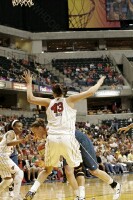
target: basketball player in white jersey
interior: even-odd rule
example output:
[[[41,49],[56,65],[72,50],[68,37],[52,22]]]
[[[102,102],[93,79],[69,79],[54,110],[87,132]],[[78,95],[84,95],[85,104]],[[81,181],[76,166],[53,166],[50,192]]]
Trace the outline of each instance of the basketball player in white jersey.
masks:
[[[118,200],[120,196],[121,189],[121,185],[117,182],[110,176],[105,172],[98,169],[98,165],[94,148],[92,143],[86,134],[84,134],[78,130],[75,131],[75,136],[80,145],[80,148],[82,156],[84,166],[88,169],[90,173],[96,177],[97,177],[103,181],[107,184],[111,186],[111,187],[114,191],[113,198],[113,200]],[[45,123],[43,119],[39,119],[38,117],[35,122],[31,124],[31,128],[30,128],[35,137],[39,139],[39,140],[46,139],[47,135],[47,132]],[[43,175],[44,177],[45,170],[44,168],[44,170],[40,172],[37,179],[33,185],[30,189],[28,193],[31,196],[27,199],[31,199],[30,200],[34,198],[34,196],[39,188],[39,186],[38,184],[38,187],[33,187],[35,186],[37,182],[41,184],[40,185],[43,184],[44,180]],[[84,181],[85,181],[84,177],[84,173],[79,172],[81,173],[77,174],[77,180],[79,187],[79,192],[81,197],[81,194],[84,199],[85,190],[84,185],[85,185]],[[73,172],[72,174],[71,168],[69,171],[69,167],[67,164],[65,160],[64,161],[64,165],[65,171],[69,182],[69,176],[73,177]]]
[[[27,98],[30,103],[38,105],[45,106],[47,109],[46,113],[47,115],[48,124],[47,129],[48,136],[46,140],[45,157],[45,162],[47,174],[50,174],[53,168],[54,167],[58,166],[59,159],[61,154],[64,158],[65,158],[69,166],[73,168],[79,166],[79,170],[81,168],[80,164],[82,161],[80,150],[79,151],[80,146],[75,137],[75,129],[76,115],[76,111],[74,108],[74,104],[79,101],[83,99],[87,98],[93,95],[100,87],[102,85],[105,78],[104,76],[100,78],[96,85],[95,85],[86,91],[75,95],[70,96],[66,98],[63,98],[63,91],[60,85],[56,84],[53,88],[53,93],[54,99],[52,100],[48,98],[42,98],[36,97],[33,95],[32,88],[32,77],[30,73],[30,71],[25,71],[24,74],[23,78],[24,78],[27,84]],[[69,181],[74,185],[75,189],[75,195],[79,196],[78,195],[78,186],[77,182],[73,183],[73,176],[72,179],[70,177]],[[25,199],[29,200],[30,198],[26,197]],[[47,178],[46,174],[45,180]]]
[[[20,196],[20,190],[21,184],[23,177],[23,172],[10,158],[10,156],[14,149],[13,145],[14,146],[24,141],[25,140],[17,140],[16,138],[19,133],[22,132],[22,123],[17,120],[14,120],[11,124],[12,128],[13,127],[15,126],[15,130],[11,130],[6,132],[2,139],[0,143],[0,175],[2,179],[2,181],[0,184],[0,194],[8,187],[12,184],[13,180],[14,182],[14,195],[13,200],[19,200],[23,199]]]

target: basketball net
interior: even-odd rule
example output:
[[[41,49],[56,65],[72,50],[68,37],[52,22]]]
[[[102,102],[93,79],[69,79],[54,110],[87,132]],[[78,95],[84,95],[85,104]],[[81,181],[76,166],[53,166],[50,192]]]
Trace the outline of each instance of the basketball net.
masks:
[[[69,8],[69,28],[87,28],[87,26],[93,15],[95,8],[95,0],[69,0],[71,3],[71,8]],[[79,5],[80,3],[80,7]]]
[[[29,6],[30,7],[34,5],[35,4],[31,1],[33,0],[12,0],[13,7],[14,6],[18,6],[20,4],[21,6],[25,5],[23,6]]]

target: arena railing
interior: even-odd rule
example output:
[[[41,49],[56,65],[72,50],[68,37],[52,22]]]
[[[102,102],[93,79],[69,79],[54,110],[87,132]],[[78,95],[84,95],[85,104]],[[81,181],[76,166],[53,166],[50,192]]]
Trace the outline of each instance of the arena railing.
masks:
[[[35,56],[19,50],[15,50],[3,47],[0,47],[0,56],[9,57],[9,58],[22,59],[33,61],[35,57]]]

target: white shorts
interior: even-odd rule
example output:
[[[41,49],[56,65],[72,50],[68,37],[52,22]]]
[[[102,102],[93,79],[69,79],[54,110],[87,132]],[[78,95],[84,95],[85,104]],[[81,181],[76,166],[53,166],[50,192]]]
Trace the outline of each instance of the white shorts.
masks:
[[[6,178],[7,177],[12,177],[12,175],[16,173],[16,172],[20,170],[18,166],[9,158],[9,156],[2,154],[4,155],[0,155],[0,175],[2,179]]]
[[[75,137],[75,135],[48,135],[47,140],[46,138],[45,155],[45,165],[47,166],[58,167],[58,163],[59,163],[60,156],[63,156],[66,160],[69,166],[71,167],[75,167],[79,166],[82,161],[82,157],[79,149],[80,147],[79,143],[78,142]]]

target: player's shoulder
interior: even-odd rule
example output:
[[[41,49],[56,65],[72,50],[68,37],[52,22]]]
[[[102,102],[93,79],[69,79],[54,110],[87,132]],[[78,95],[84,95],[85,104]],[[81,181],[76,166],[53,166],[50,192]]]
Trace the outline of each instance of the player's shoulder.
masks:
[[[6,132],[6,135],[8,136],[11,135],[9,136],[14,136],[15,134],[14,130],[10,130]]]
[[[10,133],[15,134],[14,130],[9,130],[5,133]]]
[[[50,99],[49,102],[48,106],[47,107],[47,108],[52,104],[54,103],[54,99]]]

